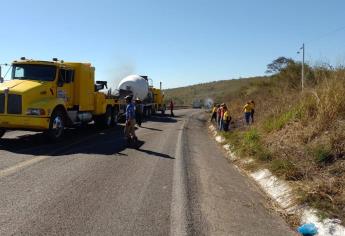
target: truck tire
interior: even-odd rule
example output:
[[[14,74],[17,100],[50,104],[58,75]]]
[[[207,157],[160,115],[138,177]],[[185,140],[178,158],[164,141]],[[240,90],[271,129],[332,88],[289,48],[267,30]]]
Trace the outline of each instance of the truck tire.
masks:
[[[152,109],[153,108],[149,107],[147,109],[147,117],[150,118],[151,116]]]
[[[98,116],[94,118],[94,120],[96,124],[99,128],[110,128],[112,126],[113,122],[113,114],[112,109],[111,107],[107,107],[106,112],[104,115]]]
[[[2,128],[0,128],[0,138],[4,137],[3,136],[6,132],[6,130]]]
[[[116,108],[112,109],[113,113],[112,111],[113,118],[112,121],[114,126],[118,124],[119,118],[119,113],[117,109]]]
[[[63,135],[65,126],[65,117],[63,112],[61,109],[57,109],[56,111],[55,109],[51,116],[50,120],[49,129],[47,132],[48,137],[52,140],[55,141],[59,140]]]

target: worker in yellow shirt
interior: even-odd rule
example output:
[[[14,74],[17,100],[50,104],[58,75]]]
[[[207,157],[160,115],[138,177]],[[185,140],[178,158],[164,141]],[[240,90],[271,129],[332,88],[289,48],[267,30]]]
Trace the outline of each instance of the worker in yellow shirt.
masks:
[[[251,114],[252,110],[252,106],[250,101],[248,101],[243,108],[243,110],[245,118],[246,124],[249,125],[250,121]]]
[[[230,113],[227,107],[228,106],[224,106],[223,123],[223,130],[225,131],[229,131],[230,121],[231,123],[231,118]]]
[[[217,110],[219,106],[220,105],[215,104],[212,109],[211,119],[211,123],[214,119],[216,122],[217,114]]]

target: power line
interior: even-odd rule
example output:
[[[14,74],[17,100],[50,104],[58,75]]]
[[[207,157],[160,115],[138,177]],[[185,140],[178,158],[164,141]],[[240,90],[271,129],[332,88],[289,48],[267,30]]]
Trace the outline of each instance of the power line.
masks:
[[[329,32],[322,35],[317,38],[311,40],[307,42],[305,43],[307,44],[311,44],[309,43],[314,42],[322,39],[330,35],[343,30],[345,29],[345,26],[341,26],[343,27],[340,27],[334,30]]]

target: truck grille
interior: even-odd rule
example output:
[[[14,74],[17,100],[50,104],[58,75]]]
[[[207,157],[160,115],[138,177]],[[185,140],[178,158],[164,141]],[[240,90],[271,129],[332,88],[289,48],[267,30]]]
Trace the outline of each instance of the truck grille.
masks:
[[[8,95],[7,112],[9,114],[22,114],[22,97],[23,96],[14,94],[10,94]]]
[[[4,113],[5,111],[5,95],[4,94],[0,94],[0,113]]]

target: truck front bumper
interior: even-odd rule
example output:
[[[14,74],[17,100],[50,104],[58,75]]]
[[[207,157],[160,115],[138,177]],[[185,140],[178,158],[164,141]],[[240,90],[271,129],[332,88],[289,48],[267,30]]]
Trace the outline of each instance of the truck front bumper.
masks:
[[[44,117],[24,116],[18,116],[0,115],[0,128],[10,129],[17,130],[15,129],[22,130],[34,130],[32,131],[41,130],[47,130],[49,127],[50,118],[48,117]]]

